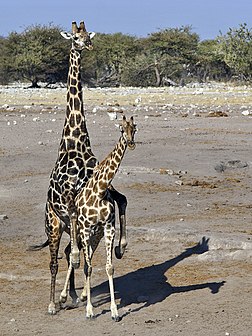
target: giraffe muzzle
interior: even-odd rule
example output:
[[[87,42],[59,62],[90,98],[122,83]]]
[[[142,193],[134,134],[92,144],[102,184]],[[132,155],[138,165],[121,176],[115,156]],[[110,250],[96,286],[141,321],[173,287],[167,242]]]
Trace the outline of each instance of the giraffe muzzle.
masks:
[[[134,141],[128,141],[127,146],[128,144],[129,149],[134,150],[136,146]]]

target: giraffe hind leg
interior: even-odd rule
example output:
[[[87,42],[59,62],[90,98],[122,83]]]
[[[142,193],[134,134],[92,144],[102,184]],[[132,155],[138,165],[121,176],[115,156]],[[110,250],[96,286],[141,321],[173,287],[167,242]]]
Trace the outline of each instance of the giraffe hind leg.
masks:
[[[50,254],[51,258],[50,265],[51,278],[50,301],[48,308],[48,313],[52,315],[54,315],[58,312],[56,310],[55,297],[55,292],[56,278],[58,270],[58,253],[60,241],[62,234],[62,230],[60,222],[60,219],[59,219],[51,208],[52,207],[47,207],[46,216],[46,230],[48,237]]]
[[[110,305],[112,321],[113,320],[116,322],[120,321],[120,318],[118,314],[117,306],[115,302],[114,285],[113,281],[114,269],[112,262],[112,257],[113,243],[115,234],[115,230],[113,225],[110,229],[105,229],[105,241],[107,254],[106,271],[108,276],[110,293],[111,299],[111,305]]]
[[[89,253],[90,261],[92,261],[92,259],[93,255],[97,248],[99,244],[99,243],[103,236],[103,232],[101,231],[100,233],[95,236],[91,237],[90,242],[91,249],[90,249]],[[86,280],[83,287],[83,290],[81,294],[80,299],[81,301],[85,301],[87,298],[87,287]],[[87,266],[85,261],[84,268],[84,274],[86,275],[87,270],[86,269]]]
[[[86,279],[85,289],[86,293],[87,300],[86,307],[86,318],[88,319],[92,319],[94,318],[92,302],[91,301],[91,280],[92,268],[90,254],[90,243],[89,245],[90,240],[89,239],[85,239],[85,241],[83,245],[84,247],[84,256],[85,262],[84,267],[84,271]]]
[[[71,251],[71,262],[74,269],[75,269],[79,268],[80,264],[80,252],[78,247],[77,230],[78,232],[77,223],[77,212],[76,208],[73,204],[69,207],[68,212],[69,210],[70,224],[70,231]]]

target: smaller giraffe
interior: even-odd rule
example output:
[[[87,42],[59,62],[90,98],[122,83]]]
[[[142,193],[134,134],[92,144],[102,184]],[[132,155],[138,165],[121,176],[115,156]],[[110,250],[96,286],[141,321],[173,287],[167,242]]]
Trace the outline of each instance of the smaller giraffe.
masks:
[[[81,244],[84,254],[84,258],[85,262],[84,269],[86,280],[83,291],[81,295],[81,301],[87,298],[86,317],[92,319],[94,315],[91,300],[91,284],[90,284],[92,269],[91,261],[94,253],[102,237],[105,236],[106,252],[107,252],[106,271],[108,276],[109,282],[111,301],[111,316],[114,321],[119,321],[119,317],[115,301],[113,280],[114,268],[112,264],[112,254],[115,231],[115,211],[114,202],[109,187],[121,163],[127,147],[132,150],[135,148],[134,135],[136,131],[136,127],[132,116],[128,122],[124,115],[121,126],[121,136],[113,151],[98,165],[94,169],[93,175],[90,178],[85,186],[76,197],[75,201],[78,214],[78,232]],[[63,292],[62,290],[60,298],[61,303],[65,303],[67,296],[67,288],[71,272],[73,267],[70,263]]]

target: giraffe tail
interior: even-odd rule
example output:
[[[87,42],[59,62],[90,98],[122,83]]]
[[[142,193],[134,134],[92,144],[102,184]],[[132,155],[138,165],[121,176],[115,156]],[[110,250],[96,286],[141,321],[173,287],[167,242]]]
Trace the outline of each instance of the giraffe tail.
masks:
[[[27,250],[30,251],[37,251],[42,249],[48,246],[49,244],[49,240],[47,239],[48,240],[43,243],[42,244],[29,246]]]

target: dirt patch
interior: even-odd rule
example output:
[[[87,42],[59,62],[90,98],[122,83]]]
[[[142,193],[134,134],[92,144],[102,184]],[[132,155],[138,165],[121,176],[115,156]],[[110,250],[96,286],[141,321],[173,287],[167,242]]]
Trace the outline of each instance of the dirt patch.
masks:
[[[0,101],[1,164],[0,175],[1,184],[0,193],[1,198],[0,225],[1,236],[0,241],[1,266],[0,275],[1,297],[0,301],[1,317],[0,325],[1,335],[81,335],[85,334],[102,335],[158,335],[212,336],[230,335],[249,336],[251,328],[252,215],[251,118],[241,112],[249,110],[252,96],[249,89],[214,85],[201,88],[127,89],[114,89],[84,90],[85,110],[93,150],[100,161],[111,151],[120,134],[115,126],[123,113],[134,116],[140,131],[136,134],[137,146],[135,150],[127,152],[121,167],[114,180],[114,186],[128,197],[127,219],[128,223],[128,248],[123,260],[114,260],[116,300],[121,318],[119,324],[111,321],[107,278],[105,268],[105,254],[104,241],[100,244],[93,261],[92,290],[96,319],[92,321],[85,321],[85,302],[73,307],[70,297],[56,316],[48,316],[47,311],[50,287],[49,251],[29,252],[27,246],[45,241],[44,226],[44,208],[50,172],[55,162],[65,116],[65,89],[53,90],[29,90],[1,88]],[[56,294],[58,298],[63,287],[67,269],[64,250],[69,238],[63,234],[60,250],[59,269]],[[76,271],[76,287],[79,295],[83,287],[83,259],[80,269]],[[113,113],[113,118],[106,112]]]

